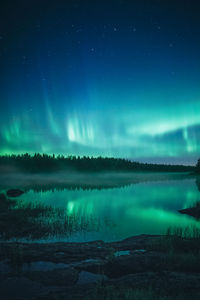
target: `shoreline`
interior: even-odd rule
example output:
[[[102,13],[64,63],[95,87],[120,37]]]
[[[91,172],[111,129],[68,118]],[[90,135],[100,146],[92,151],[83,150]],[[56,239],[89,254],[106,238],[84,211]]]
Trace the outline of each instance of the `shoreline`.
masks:
[[[41,189],[44,190],[50,190],[54,188],[63,189],[68,189],[79,188],[85,189],[114,188],[126,186],[133,184],[143,183],[148,182],[154,182],[166,180],[177,180],[194,179],[199,177],[195,174],[190,173],[192,172],[139,172],[105,172],[95,173],[67,172],[59,172],[47,174],[46,173],[36,174],[32,174],[16,173],[0,175],[0,188],[2,191],[8,189],[16,188],[21,189],[25,191],[32,189],[37,191]]]
[[[196,262],[190,260],[185,263],[185,258],[191,257],[186,253],[179,252],[178,250],[171,252],[171,238],[159,235],[144,235],[133,236],[117,242],[104,243],[103,241],[97,241],[81,243],[61,243],[63,242],[42,244],[35,243],[29,244],[12,242],[8,243],[0,242],[0,292],[12,298],[13,291],[21,299],[27,299],[31,294],[34,299],[55,299],[52,297],[60,295],[67,298],[62,299],[79,299],[93,295],[97,288],[101,288],[99,292],[101,295],[102,289],[114,287],[113,294],[118,288],[127,289],[144,289],[149,288],[158,289],[163,289],[170,295],[179,292],[191,292],[200,293],[200,280],[199,255],[195,256]],[[28,283],[29,291],[19,291],[18,287]],[[6,289],[8,282],[10,288]],[[40,290],[34,288],[40,286]],[[186,245],[189,240],[185,239]]]

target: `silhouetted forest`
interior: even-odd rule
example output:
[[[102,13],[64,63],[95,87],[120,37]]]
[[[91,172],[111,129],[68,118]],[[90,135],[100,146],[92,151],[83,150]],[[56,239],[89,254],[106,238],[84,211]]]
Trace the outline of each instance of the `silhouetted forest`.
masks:
[[[140,171],[163,172],[181,172],[194,171],[196,167],[192,166],[177,165],[153,164],[141,163],[125,159],[117,158],[90,157],[69,156],[67,157],[59,155],[57,156],[53,155],[41,154],[38,153],[32,156],[27,153],[20,155],[10,155],[0,156],[0,167],[4,170],[16,169],[21,171],[37,173],[40,172],[69,171],[71,170],[83,172],[89,172],[112,171]]]
[[[199,175],[200,173],[200,159],[198,159],[196,166],[196,171]]]

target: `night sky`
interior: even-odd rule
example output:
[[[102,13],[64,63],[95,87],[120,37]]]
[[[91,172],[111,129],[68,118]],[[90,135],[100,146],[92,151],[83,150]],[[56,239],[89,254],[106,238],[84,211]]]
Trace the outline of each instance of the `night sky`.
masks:
[[[71,155],[110,156],[127,158],[140,161],[151,162],[182,163],[186,164],[195,163],[200,154],[200,1],[190,0],[99,0],[31,1],[5,1],[1,1],[0,31],[0,73],[1,77],[0,98],[0,154],[25,153],[42,153]]]

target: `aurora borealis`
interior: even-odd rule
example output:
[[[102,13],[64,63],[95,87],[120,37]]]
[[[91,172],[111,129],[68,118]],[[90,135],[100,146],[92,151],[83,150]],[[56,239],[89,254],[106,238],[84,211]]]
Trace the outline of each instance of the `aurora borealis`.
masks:
[[[199,14],[200,4],[197,0],[186,1],[146,0],[103,0],[31,1],[3,1],[0,20],[1,24],[0,39],[1,82],[0,99],[0,154],[35,152],[70,155],[110,156],[127,158],[145,162],[195,163],[200,154],[200,22]]]

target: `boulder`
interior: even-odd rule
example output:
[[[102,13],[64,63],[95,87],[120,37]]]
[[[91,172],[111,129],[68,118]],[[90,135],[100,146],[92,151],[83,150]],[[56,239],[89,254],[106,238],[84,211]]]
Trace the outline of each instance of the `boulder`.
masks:
[[[186,214],[193,217],[197,219],[200,219],[200,206],[195,206],[197,207],[193,207],[180,210],[178,211],[182,214]]]
[[[16,189],[9,189],[7,192],[7,196],[10,197],[17,197],[23,194],[24,192],[22,190]]]
[[[125,255],[116,257],[109,261],[107,263],[104,267],[104,274],[105,274],[110,278],[115,278],[125,276],[125,275],[139,273],[149,271],[154,271],[158,272],[164,268],[165,258],[165,254],[157,252],[151,252],[141,253],[133,252],[133,254],[131,255]]]
[[[48,271],[38,271],[28,272],[26,275],[27,278],[36,282],[38,282],[43,285],[46,286],[71,286],[75,284],[78,280],[79,271],[74,269],[75,268],[64,268],[62,269],[56,269]]]

